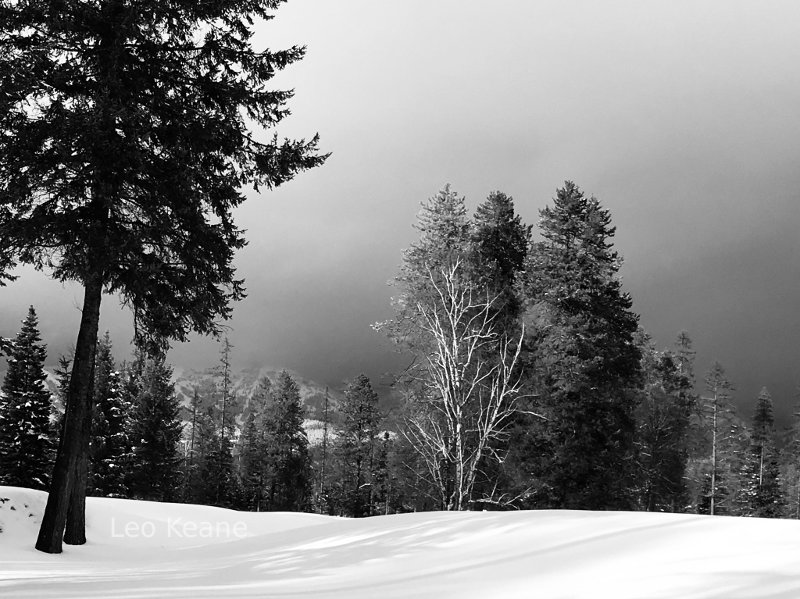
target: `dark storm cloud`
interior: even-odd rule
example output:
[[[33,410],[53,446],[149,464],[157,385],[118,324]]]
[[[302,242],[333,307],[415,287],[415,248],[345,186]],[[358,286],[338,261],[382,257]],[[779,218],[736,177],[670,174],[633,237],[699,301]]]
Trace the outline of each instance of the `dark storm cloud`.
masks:
[[[469,0],[342,1],[291,0],[261,32],[257,41],[275,47],[307,43],[308,57],[277,77],[277,84],[296,89],[291,117],[278,133],[308,137],[319,130],[323,148],[334,152],[328,164],[272,193],[252,197],[237,213],[251,243],[236,259],[250,296],[236,308],[231,335],[240,362],[292,367],[307,376],[333,383],[364,370],[373,377],[400,362],[368,324],[390,316],[388,279],[394,275],[403,249],[415,238],[411,226],[420,203],[448,182],[474,206],[496,188],[513,195],[524,219],[532,224],[564,179],[572,179],[611,210],[618,229],[617,247],[626,260],[623,274],[643,323],[660,347],[670,344],[679,329],[688,329],[697,343],[699,375],[714,357],[725,363],[746,407],[764,384],[784,406],[790,404],[798,356],[798,230],[800,226],[800,111],[800,44],[796,43],[800,9],[796,2],[533,2],[505,0],[490,5]],[[76,331],[80,292],[24,280],[5,290],[0,335],[14,330],[28,303],[38,304],[53,347],[72,342],[68,331]],[[199,341],[174,349],[173,361],[198,368],[217,359],[214,343]],[[124,345],[127,317],[112,307],[103,319]]]

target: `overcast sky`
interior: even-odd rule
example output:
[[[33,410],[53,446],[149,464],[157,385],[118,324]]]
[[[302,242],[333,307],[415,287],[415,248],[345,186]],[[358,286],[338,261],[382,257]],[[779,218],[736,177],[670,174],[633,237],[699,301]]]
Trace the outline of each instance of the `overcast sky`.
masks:
[[[625,2],[498,0],[491,3],[465,0],[290,0],[260,32],[256,41],[276,49],[293,44],[308,45],[307,57],[276,78],[277,85],[296,88],[291,117],[278,129],[281,135],[308,137],[319,131],[323,150],[334,152],[327,164],[276,191],[252,196],[237,213],[251,244],[236,257],[240,275],[246,278],[250,297],[236,306],[231,334],[236,364],[284,366],[331,385],[365,371],[374,378],[400,363],[387,343],[368,325],[390,316],[388,280],[395,274],[404,248],[416,238],[412,226],[420,203],[449,182],[473,208],[495,189],[513,195],[519,213],[531,224],[565,179],[571,179],[610,210],[617,229],[616,247],[625,259],[622,276],[643,324],[660,347],[670,345],[681,328],[689,331],[696,345],[700,377],[714,358],[725,364],[747,416],[761,386],[768,386],[783,418],[795,400],[800,332],[800,4],[793,0],[764,2],[704,1]],[[43,276],[21,270],[22,279],[1,291],[0,335],[14,335],[29,303],[37,307],[52,360],[74,342],[79,322],[80,290],[48,282]],[[174,348],[171,361],[185,367],[204,368],[216,360],[217,346],[207,340]],[[130,337],[129,317],[110,299],[101,326],[110,329],[122,358]]]

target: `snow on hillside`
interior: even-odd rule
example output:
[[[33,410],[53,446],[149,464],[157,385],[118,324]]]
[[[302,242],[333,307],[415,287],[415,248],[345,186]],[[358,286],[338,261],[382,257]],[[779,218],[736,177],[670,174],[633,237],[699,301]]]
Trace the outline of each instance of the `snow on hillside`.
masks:
[[[189,407],[195,388],[201,396],[212,403],[217,399],[213,394],[217,380],[212,372],[176,368],[173,374],[176,392],[183,406]],[[274,383],[282,369],[266,367],[232,370],[232,390],[237,400],[239,409],[242,413],[247,410],[249,399],[261,379],[268,376]],[[292,371],[287,370],[298,385],[301,400],[310,418],[321,416],[321,411],[324,405],[326,389],[324,385],[307,379]],[[338,390],[330,389],[328,393],[331,405],[335,406],[341,398],[341,394]]]
[[[325,424],[323,421],[314,419],[305,419],[302,424],[304,430],[308,439],[309,445],[313,447],[322,445],[325,434]],[[334,427],[329,424],[327,431],[327,442],[331,442],[337,437]]]
[[[40,492],[0,486],[0,597],[68,597],[161,598],[225,597],[360,598],[431,598],[642,599],[787,599],[800,597],[800,522],[668,514],[562,511],[438,513],[419,513],[352,520],[305,514],[233,512],[216,508],[92,498],[88,499],[88,544],[81,547],[66,546],[63,555],[43,555],[32,548],[46,495]]]

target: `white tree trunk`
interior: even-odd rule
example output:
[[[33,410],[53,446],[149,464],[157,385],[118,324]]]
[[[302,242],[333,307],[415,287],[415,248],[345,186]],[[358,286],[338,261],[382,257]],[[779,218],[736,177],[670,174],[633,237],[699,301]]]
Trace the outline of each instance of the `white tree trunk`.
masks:
[[[486,457],[491,443],[504,437],[505,428],[515,411],[520,388],[520,380],[516,370],[524,336],[524,329],[514,343],[500,335],[494,328],[493,298],[475,300],[476,291],[461,272],[460,261],[436,273],[428,271],[434,293],[431,302],[416,304],[424,330],[434,343],[424,365],[424,380],[426,391],[423,410],[409,420],[407,434],[410,441],[424,460],[432,481],[439,489],[443,505],[450,510],[461,510],[469,508],[480,462]]]

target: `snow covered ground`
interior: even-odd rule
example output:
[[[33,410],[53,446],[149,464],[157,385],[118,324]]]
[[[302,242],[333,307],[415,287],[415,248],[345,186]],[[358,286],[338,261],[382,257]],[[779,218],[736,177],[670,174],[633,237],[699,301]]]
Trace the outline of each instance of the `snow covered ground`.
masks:
[[[0,486],[0,598],[27,597],[192,598],[196,597],[377,598],[474,598],[755,599],[800,597],[800,522],[666,514],[547,511],[500,513],[423,513],[350,520],[306,514],[251,514],[206,507],[90,498],[88,502],[88,544],[78,547],[66,546],[63,555],[45,555],[32,549],[46,495],[28,490]]]

